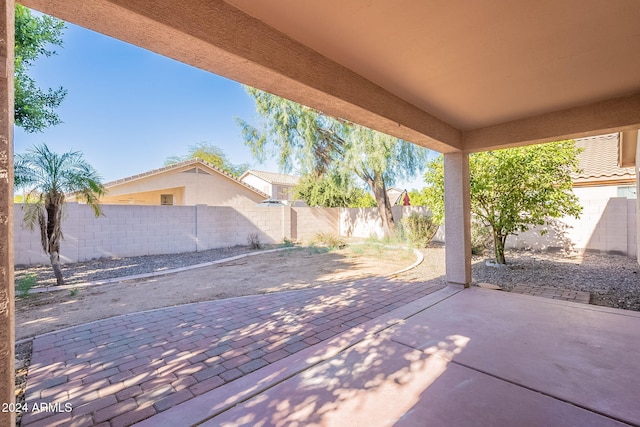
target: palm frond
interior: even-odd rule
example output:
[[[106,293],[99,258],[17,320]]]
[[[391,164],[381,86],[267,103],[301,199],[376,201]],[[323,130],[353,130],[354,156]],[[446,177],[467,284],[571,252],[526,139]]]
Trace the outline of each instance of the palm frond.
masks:
[[[41,197],[29,193],[25,198],[25,202],[22,206],[23,214],[23,222],[26,228],[33,230],[39,222],[39,213],[43,211],[44,205]]]
[[[63,209],[65,202],[65,194],[74,193],[91,206],[97,217],[101,214],[99,199],[105,192],[100,176],[94,168],[88,164],[81,153],[77,151],[72,151],[61,154],[54,153],[44,143],[28,149],[26,153],[16,156],[14,184],[16,188],[23,188],[27,190],[29,195],[25,201],[24,210],[24,222],[26,226],[32,229],[38,224],[40,230],[42,246],[46,253],[59,252],[60,245],[63,235],[61,230]]]

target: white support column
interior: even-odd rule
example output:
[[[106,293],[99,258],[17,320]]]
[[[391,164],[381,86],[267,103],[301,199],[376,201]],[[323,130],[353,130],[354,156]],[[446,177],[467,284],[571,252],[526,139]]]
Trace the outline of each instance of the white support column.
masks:
[[[452,153],[444,155],[444,162],[445,212],[445,240],[446,262],[446,278],[449,283],[462,284],[467,288],[471,282],[471,244],[470,221],[470,188],[469,157],[468,153]]]
[[[14,115],[13,100],[14,46],[14,0],[0,0],[0,404],[15,402],[14,386],[15,334],[14,325],[15,319],[14,296],[13,256],[13,235],[12,231],[13,221],[13,119]],[[15,426],[15,415],[14,411],[0,412],[0,426]]]

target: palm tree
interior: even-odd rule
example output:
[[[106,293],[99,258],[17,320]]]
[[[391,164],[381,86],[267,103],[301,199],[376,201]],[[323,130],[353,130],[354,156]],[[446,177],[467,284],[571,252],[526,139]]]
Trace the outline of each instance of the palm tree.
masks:
[[[64,285],[60,262],[60,245],[63,235],[61,230],[63,207],[65,203],[65,197],[70,193],[75,194],[77,200],[85,201],[94,211],[96,217],[102,214],[99,203],[99,197],[105,193],[105,189],[97,172],[83,157],[82,153],[73,151],[62,154],[52,153],[44,143],[33,147],[24,154],[16,156],[14,183],[16,188],[22,188],[27,191],[23,207],[25,225],[33,230],[36,224],[39,226],[43,250],[49,255],[51,263],[58,285]]]

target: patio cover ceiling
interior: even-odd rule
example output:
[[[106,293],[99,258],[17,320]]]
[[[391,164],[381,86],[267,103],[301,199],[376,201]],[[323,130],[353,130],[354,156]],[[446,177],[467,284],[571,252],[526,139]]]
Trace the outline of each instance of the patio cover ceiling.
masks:
[[[443,152],[472,151],[640,128],[640,2],[636,0],[473,0],[321,1],[185,0],[23,0],[27,6],[195,66],[277,94],[321,110]]]

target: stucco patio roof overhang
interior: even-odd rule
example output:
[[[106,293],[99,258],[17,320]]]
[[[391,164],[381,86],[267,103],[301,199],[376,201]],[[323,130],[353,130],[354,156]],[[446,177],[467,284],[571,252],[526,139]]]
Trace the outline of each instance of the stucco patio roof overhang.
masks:
[[[372,2],[368,0],[281,1],[211,0],[23,0],[27,6],[195,66],[274,93],[326,112],[443,152],[474,151],[640,128],[640,3],[636,0],[571,0],[511,1],[477,0]]]
[[[469,285],[471,278],[470,247],[469,152],[623,131],[631,143],[640,124],[640,1],[636,0],[412,0],[383,1],[359,0],[283,0],[273,1],[233,0],[21,0],[24,5],[180,61],[305,104],[327,114],[343,118],[445,153],[446,270],[448,282]],[[14,333],[12,217],[13,43],[13,0],[0,0],[0,185],[0,356],[0,401],[13,402]],[[1,413],[0,425],[13,425],[14,413]]]

